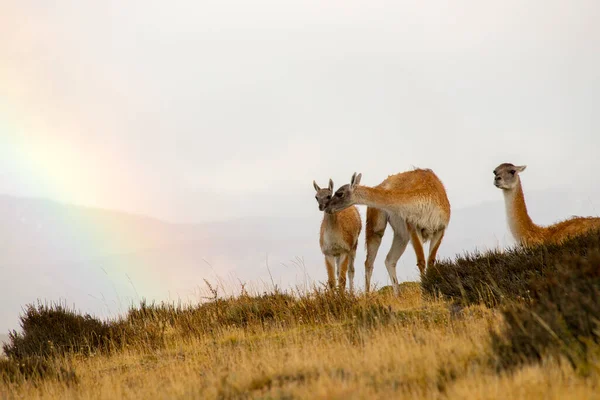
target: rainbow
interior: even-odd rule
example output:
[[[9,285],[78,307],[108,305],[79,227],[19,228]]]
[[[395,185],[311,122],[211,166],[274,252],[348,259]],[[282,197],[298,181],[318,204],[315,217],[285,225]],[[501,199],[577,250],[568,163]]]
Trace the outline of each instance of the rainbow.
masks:
[[[49,199],[62,203],[46,207],[50,228],[35,239],[32,230],[25,230],[30,237],[19,238],[25,245],[20,254],[14,248],[12,262],[25,255],[27,261],[19,263],[19,274],[37,274],[41,269],[49,289],[23,287],[28,301],[34,302],[38,297],[54,301],[56,293],[85,310],[84,299],[110,297],[164,299],[179,293],[168,292],[175,286],[200,281],[191,265],[198,260],[188,260],[188,268],[184,275],[173,276],[172,268],[177,261],[168,259],[178,250],[169,236],[168,224],[145,218],[98,209],[106,208],[150,215],[153,210],[169,210],[171,206],[165,193],[152,193],[145,174],[148,169],[131,149],[136,145],[115,134],[124,128],[112,116],[123,108],[116,104],[78,97],[78,92],[57,86],[53,78],[58,77],[76,86],[79,78],[96,85],[97,92],[118,101],[122,92],[118,77],[107,76],[107,71],[94,71],[95,64],[85,59],[85,54],[70,59],[80,64],[69,67],[66,73],[56,61],[78,53],[72,42],[61,37],[63,33],[40,13],[27,13],[27,9],[3,7],[3,23],[0,27],[0,52],[5,56],[0,64],[0,194]],[[0,253],[0,265],[9,268],[11,264],[2,258],[9,256]],[[32,240],[37,240],[32,252],[27,246]],[[50,50],[48,42],[63,43]],[[71,77],[67,73],[78,74],[82,72],[86,75]],[[23,303],[14,308],[17,315]],[[135,90],[130,82],[128,89]],[[67,206],[63,203],[81,206]]]
[[[164,243],[164,237],[147,231],[148,225],[161,224],[141,217],[94,208],[107,204],[129,204],[134,207],[146,197],[135,183],[135,165],[119,147],[117,143],[87,143],[85,137],[72,130],[58,132],[41,120],[21,118],[8,107],[7,98],[0,100],[0,193],[50,199],[64,203],[81,204],[85,206],[69,206],[49,203],[47,208],[52,227],[41,239],[45,254],[58,273],[47,273],[56,285],[61,285],[61,274],[66,269],[81,268],[87,281],[79,289],[96,298],[119,297],[121,303],[110,311],[123,311],[131,303],[143,298],[160,300],[167,296],[168,269],[155,265],[149,269],[153,256]],[[44,261],[34,258],[22,268],[22,273],[34,273]],[[77,287],[78,282],[71,282],[69,287]],[[25,242],[30,238],[21,238]]]

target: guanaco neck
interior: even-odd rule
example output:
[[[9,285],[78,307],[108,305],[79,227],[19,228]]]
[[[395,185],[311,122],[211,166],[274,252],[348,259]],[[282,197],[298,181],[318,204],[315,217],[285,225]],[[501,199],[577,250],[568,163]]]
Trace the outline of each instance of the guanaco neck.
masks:
[[[503,190],[508,224],[513,237],[518,241],[524,244],[530,244],[538,240],[539,237],[543,228],[535,224],[530,217],[528,212],[520,179],[514,189],[507,190]]]
[[[402,199],[399,193],[379,188],[375,188],[364,186],[358,186],[354,188],[354,193],[355,203],[393,212],[398,211],[402,206]]]
[[[337,212],[335,213],[330,213],[324,212],[323,220],[323,224],[326,225],[332,226],[336,224],[337,222]]]

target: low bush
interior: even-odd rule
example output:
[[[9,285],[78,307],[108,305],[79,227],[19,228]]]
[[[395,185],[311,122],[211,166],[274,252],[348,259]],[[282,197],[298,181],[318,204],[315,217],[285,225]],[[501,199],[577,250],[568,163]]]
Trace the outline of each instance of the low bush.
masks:
[[[534,248],[514,248],[503,252],[493,251],[482,254],[468,254],[453,261],[445,260],[437,263],[427,270],[422,280],[422,285],[425,292],[431,295],[441,295],[464,305],[483,302],[488,305],[496,305],[513,301],[531,301],[531,289],[535,282],[555,272],[561,260],[575,255],[585,257],[592,251],[600,249],[600,231],[573,238],[563,244],[555,245],[539,246]]]
[[[3,345],[4,354],[12,359],[22,360],[31,357],[47,357],[71,353],[79,353],[88,354],[108,349],[111,341],[110,325],[89,315],[82,315],[59,304],[40,304],[27,306],[24,314],[20,318],[22,333],[15,331],[9,332],[9,343]]]
[[[506,323],[501,333],[492,333],[492,345],[502,367],[509,367],[528,361],[538,361],[550,354],[565,356],[575,368],[587,368],[591,356],[596,354],[600,340],[600,251],[596,250],[586,256],[568,255],[558,263],[553,271],[531,283],[531,304],[510,304],[502,310]]]

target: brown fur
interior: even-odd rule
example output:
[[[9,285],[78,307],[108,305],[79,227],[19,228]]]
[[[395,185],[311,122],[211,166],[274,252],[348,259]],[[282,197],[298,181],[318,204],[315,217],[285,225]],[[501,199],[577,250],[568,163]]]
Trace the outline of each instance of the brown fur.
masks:
[[[442,219],[439,223],[445,228],[449,222],[451,210],[450,204],[444,187],[442,183],[432,170],[428,169],[417,169],[400,173],[390,176],[380,184],[374,187],[361,186],[357,186],[356,191],[357,198],[382,206],[392,206],[399,203],[410,203],[414,204],[423,203],[431,203],[435,208],[439,209]],[[421,225],[416,217],[408,216],[407,221],[417,226]]]
[[[346,282],[346,276],[349,265],[354,269],[354,260],[362,224],[359,212],[356,207],[352,207],[333,214],[329,214],[325,213],[321,224],[320,235],[320,246],[323,253],[326,257],[327,265],[332,259],[339,258],[340,267],[338,279],[338,284],[341,289],[345,288]],[[331,288],[335,287],[335,279],[334,275],[330,273],[330,269],[328,265],[328,281]],[[354,276],[354,270],[349,272]],[[331,235],[327,241],[328,234]],[[328,262],[327,258],[331,258]]]
[[[328,277],[328,284],[331,289],[335,288],[336,281],[335,272],[335,263],[338,267],[338,284],[340,289],[345,289],[346,283],[346,276],[350,277],[350,289],[353,290],[354,271],[354,264],[359,235],[362,228],[362,222],[357,207],[351,207],[336,213],[324,213],[323,219],[321,224],[319,241],[322,253],[324,254]],[[316,197],[320,210],[324,210],[327,203],[331,198],[333,187],[333,183],[330,179],[328,188],[324,189],[320,188],[314,181],[313,184],[316,191]]]
[[[496,186],[504,190],[507,212],[507,216],[511,232],[516,240],[523,246],[533,246],[543,244],[553,244],[560,243],[571,237],[580,235],[596,229],[600,229],[600,217],[576,217],[545,227],[537,225],[533,222],[528,213],[519,173],[523,171],[526,167],[518,167],[508,163],[503,163],[494,170]]]
[[[372,273],[374,261],[388,222],[394,227],[394,242],[386,259],[386,265],[396,292],[399,290],[395,270],[397,261],[403,252],[409,240],[413,242],[413,247],[417,256],[418,269],[423,273],[426,266],[425,257],[422,243],[431,239],[429,259],[427,265],[433,264],[446,228],[449,222],[451,211],[450,204],[444,186],[437,176],[430,169],[416,169],[390,176],[380,184],[374,187],[360,186],[361,175],[354,175],[350,184],[340,187],[333,198],[327,202],[326,212],[336,212],[355,204],[367,205],[367,215],[366,238],[367,257],[365,264],[366,290],[370,289],[370,277]]]
[[[357,245],[358,239],[362,226],[360,215],[358,210],[355,206],[333,214],[325,214],[321,224],[320,235],[320,244],[322,248],[324,244],[323,242],[325,233],[328,229],[339,232],[342,240],[336,242],[340,249],[340,251],[331,250],[330,254],[334,256],[338,256],[345,251],[355,250]]]

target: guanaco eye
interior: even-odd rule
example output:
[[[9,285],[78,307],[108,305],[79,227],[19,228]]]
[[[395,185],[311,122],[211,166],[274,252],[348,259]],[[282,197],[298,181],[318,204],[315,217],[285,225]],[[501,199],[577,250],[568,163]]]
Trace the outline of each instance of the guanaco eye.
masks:
[[[327,200],[330,200],[332,196],[330,195],[328,195],[327,198]]]
[[[338,197],[342,197],[343,195],[343,193],[341,192],[336,192],[335,196]]]
[[[511,170],[510,173],[513,175],[515,175],[516,171],[515,170]]]

